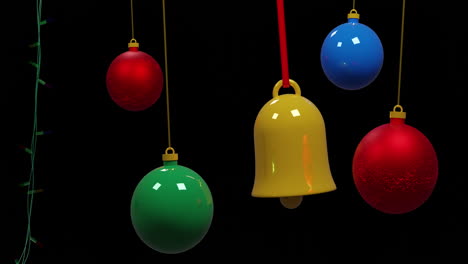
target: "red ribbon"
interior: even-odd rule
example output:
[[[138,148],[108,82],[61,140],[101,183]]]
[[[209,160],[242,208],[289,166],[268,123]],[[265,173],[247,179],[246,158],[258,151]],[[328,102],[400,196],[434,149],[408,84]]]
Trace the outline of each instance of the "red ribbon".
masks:
[[[286,87],[290,87],[289,79],[288,64],[287,50],[286,39],[285,14],[284,16],[284,1],[282,0],[277,0],[277,9],[278,19],[279,37],[280,47],[281,65],[282,73],[283,87],[288,88]]]

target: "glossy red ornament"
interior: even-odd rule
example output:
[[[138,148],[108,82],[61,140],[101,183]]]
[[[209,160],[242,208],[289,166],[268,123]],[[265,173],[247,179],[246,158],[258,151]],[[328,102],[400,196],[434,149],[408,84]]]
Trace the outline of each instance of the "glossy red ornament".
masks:
[[[108,69],[106,79],[106,83],[108,92],[113,101],[122,108],[129,111],[141,111],[150,107],[160,98],[163,87],[163,76],[161,68],[157,61],[145,52],[140,51],[137,41],[128,43],[129,50],[121,54],[114,59]]]
[[[372,207],[382,212],[390,214],[401,214],[413,211],[425,203],[434,190],[438,176],[438,160],[433,146],[424,134],[412,126],[405,124],[405,112],[393,110],[390,114],[390,122],[373,129],[364,137],[358,145],[353,158],[352,171],[355,185],[362,198]]]

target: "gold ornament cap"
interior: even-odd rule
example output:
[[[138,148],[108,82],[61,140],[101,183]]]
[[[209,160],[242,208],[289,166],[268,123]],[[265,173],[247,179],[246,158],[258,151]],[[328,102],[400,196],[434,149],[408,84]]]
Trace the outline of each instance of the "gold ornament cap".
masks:
[[[399,118],[406,119],[406,112],[403,111],[403,107],[400,105],[395,105],[392,112],[391,110],[390,113],[390,118]],[[398,111],[397,112],[397,107],[400,110]]]
[[[360,17],[360,15],[358,14],[356,9],[352,9],[348,15],[347,17],[348,19],[353,18],[359,19]]]
[[[130,48],[133,47],[137,47],[138,49],[139,45],[140,44],[136,41],[137,40],[133,38],[133,40],[132,38],[128,44],[129,49]]]
[[[177,161],[178,159],[178,155],[172,147],[168,147],[165,152],[162,156],[162,160],[165,161]],[[170,150],[173,153],[169,153]]]

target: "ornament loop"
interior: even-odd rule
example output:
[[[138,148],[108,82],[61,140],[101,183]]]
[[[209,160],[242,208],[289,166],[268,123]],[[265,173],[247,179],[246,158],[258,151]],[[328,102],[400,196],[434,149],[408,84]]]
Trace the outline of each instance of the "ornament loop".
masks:
[[[170,147],[169,147],[165,150],[165,154],[171,154],[175,153],[175,152],[174,148]],[[167,153],[170,151],[171,151],[171,153]]]
[[[400,111],[397,112],[403,112],[403,107],[400,105],[395,105],[393,109],[393,111],[396,111],[397,107]]]
[[[299,86],[294,80],[290,79],[289,80],[291,86],[294,90],[296,95],[300,96],[301,95],[301,91]],[[273,97],[277,97],[278,95],[279,89],[283,86],[283,82],[284,81],[280,80],[275,84],[273,91]]]

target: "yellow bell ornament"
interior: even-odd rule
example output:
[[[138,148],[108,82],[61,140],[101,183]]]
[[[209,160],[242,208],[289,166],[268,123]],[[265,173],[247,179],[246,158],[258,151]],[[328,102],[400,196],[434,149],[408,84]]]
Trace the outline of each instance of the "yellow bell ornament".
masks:
[[[285,94],[279,95],[279,90],[283,85],[283,80],[278,81],[273,89],[273,98],[266,103],[259,112],[255,121],[254,130],[255,160],[255,178],[251,196],[261,198],[279,198],[283,206],[289,209],[297,208],[301,204],[303,196],[328,192],[336,190],[336,186],[331,174],[328,157],[325,126],[323,118],[317,107],[309,100],[301,95],[300,86],[294,81],[289,79],[290,84],[296,94]]]

